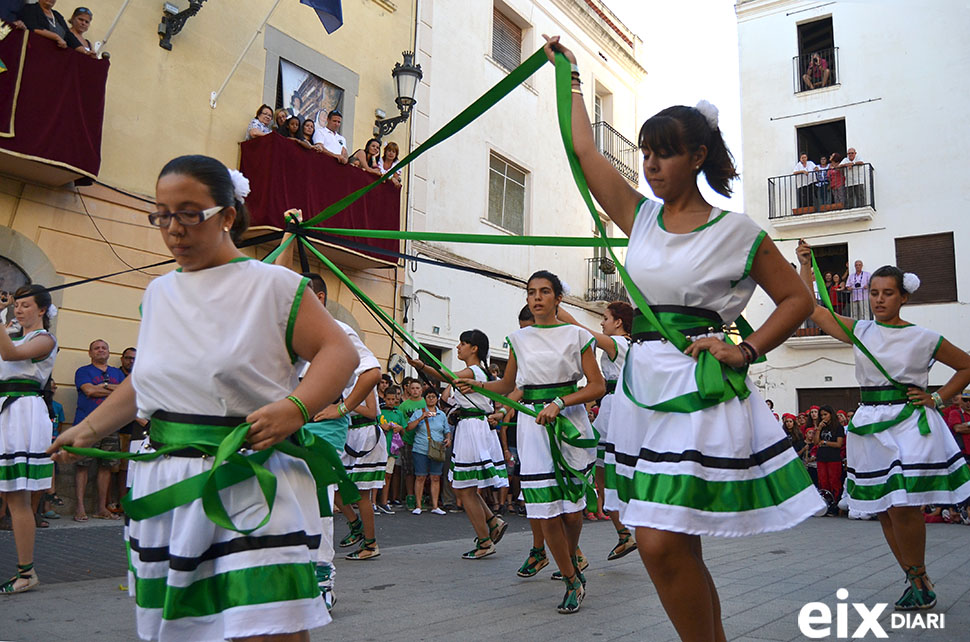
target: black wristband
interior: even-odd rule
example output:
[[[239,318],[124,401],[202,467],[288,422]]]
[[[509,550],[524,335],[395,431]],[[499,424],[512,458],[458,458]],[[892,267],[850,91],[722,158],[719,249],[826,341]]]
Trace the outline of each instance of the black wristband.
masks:
[[[745,363],[749,364],[753,362],[758,358],[758,354],[754,347],[746,341],[742,341],[738,346],[741,350],[744,355]]]

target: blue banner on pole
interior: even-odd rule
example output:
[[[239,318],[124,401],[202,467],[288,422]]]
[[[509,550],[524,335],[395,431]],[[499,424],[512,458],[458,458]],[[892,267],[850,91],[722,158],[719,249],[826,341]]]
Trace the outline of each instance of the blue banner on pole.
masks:
[[[315,11],[328,34],[333,32],[343,24],[341,0],[299,0],[303,4],[312,7]]]

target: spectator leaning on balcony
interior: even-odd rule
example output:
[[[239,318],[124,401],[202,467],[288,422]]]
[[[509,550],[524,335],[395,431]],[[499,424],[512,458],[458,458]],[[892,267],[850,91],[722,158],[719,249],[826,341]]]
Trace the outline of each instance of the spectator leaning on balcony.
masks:
[[[308,118],[304,121],[302,126],[303,140],[307,142],[310,147],[313,148],[312,141],[314,136],[315,130],[315,125],[313,120]]]
[[[388,142],[385,146],[381,161],[381,167],[384,172],[394,168],[399,159],[399,146],[394,142]],[[397,170],[390,180],[397,187],[401,188],[401,171]]]
[[[824,205],[832,203],[828,175],[829,164],[827,156],[823,155],[820,160],[813,175],[813,179],[815,186],[815,203],[818,205]]]
[[[844,208],[845,198],[845,185],[846,179],[845,172],[845,168],[839,165],[842,159],[841,155],[837,153],[833,153],[830,157],[828,174],[832,200],[832,203]]]
[[[285,127],[281,134],[308,149],[313,149],[312,145],[304,139],[303,129],[299,118],[295,116],[290,116],[286,121]]]
[[[315,147],[324,153],[336,159],[342,164],[346,164],[350,158],[346,148],[346,140],[338,131],[342,122],[342,115],[338,110],[334,109],[328,115],[326,127],[316,131],[313,138],[313,142]]]
[[[285,109],[276,109],[274,116],[274,121],[273,130],[280,135],[286,135],[286,122],[288,117]]]
[[[848,277],[845,285],[846,289],[850,291],[850,316],[854,319],[869,319],[869,289],[870,273],[863,270],[863,262],[857,259],[854,264],[855,271]]]
[[[273,121],[273,109],[269,106],[263,103],[257,111],[255,117],[250,123],[247,131],[246,140],[263,136],[272,132],[271,125]]]
[[[357,150],[349,160],[349,164],[357,167],[369,173],[379,176],[383,175],[383,168],[381,162],[381,144],[379,140],[371,138],[367,143],[364,149]]]
[[[57,0],[40,0],[35,4],[25,4],[18,14],[25,28],[34,32],[38,35],[54,41],[61,48],[69,48],[84,52],[84,46],[70,30],[62,15],[53,9]]]
[[[802,152],[799,157],[792,172],[795,176],[794,183],[797,190],[797,204],[798,208],[809,207],[812,203],[811,195],[813,182],[810,173],[815,171],[816,167],[815,163],[809,160],[807,153]]]
[[[93,13],[86,7],[76,7],[69,22],[70,30],[71,34],[77,39],[81,46],[79,51],[93,57],[97,57],[92,43],[83,36],[88,30],[93,19]]]
[[[829,84],[831,71],[829,70],[827,61],[817,52],[812,54],[806,72],[802,77],[806,90],[827,86]]]
[[[840,162],[840,166],[845,167],[845,179],[847,202],[847,208],[864,207],[867,202],[865,191],[865,173],[864,162],[857,154],[855,148],[849,148],[845,159]]]

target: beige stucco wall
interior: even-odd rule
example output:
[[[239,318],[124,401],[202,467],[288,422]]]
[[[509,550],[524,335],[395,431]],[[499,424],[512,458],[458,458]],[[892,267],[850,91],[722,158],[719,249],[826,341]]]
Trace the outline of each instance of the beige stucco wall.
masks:
[[[266,51],[260,33],[213,110],[209,104],[210,92],[217,90],[272,5],[272,0],[208,2],[174,39],[172,52],[159,48],[156,31],[161,15],[161,3],[131,2],[105,49],[111,52],[99,181],[152,199],[156,175],[165,162],[179,154],[200,153],[215,156],[230,166],[237,166],[239,140],[267,92],[264,86]],[[36,281],[48,286],[106,274],[170,258],[157,230],[147,224],[149,205],[99,186],[54,188],[28,184],[14,177],[0,177],[0,254],[21,266]],[[344,26],[328,36],[312,10],[294,1],[281,2],[267,24],[360,77],[351,132],[343,132],[358,145],[370,137],[376,107],[394,115],[394,86],[389,73],[403,50],[412,48],[414,0],[354,0],[343,3]],[[114,277],[57,292],[53,299],[61,310],[54,327],[60,346],[54,376],[69,421],[77,403],[72,378],[77,367],[88,363],[87,346],[96,337],[109,341],[115,367],[122,349],[137,342],[140,297],[151,278],[173,268],[166,266]],[[310,266],[324,274],[330,288],[332,313],[362,329],[362,338],[382,361],[388,356],[391,341],[351,293],[320,265]],[[395,316],[397,269],[376,268],[345,270],[388,314]],[[89,40],[100,41],[122,3],[118,0],[93,0],[87,4],[95,16]],[[408,150],[408,127],[400,127],[384,141],[392,140]],[[272,248],[266,246],[246,251],[261,258]]]

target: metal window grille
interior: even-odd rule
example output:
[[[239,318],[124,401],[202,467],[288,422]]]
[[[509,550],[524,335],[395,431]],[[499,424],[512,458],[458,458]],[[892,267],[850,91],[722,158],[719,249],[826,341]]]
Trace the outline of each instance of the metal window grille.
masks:
[[[493,153],[490,157],[489,182],[489,191],[487,221],[516,234],[524,234],[524,219],[526,179],[526,172],[508,163]]]
[[[492,58],[507,69],[512,70],[520,65],[522,54],[522,29],[498,10],[494,8],[493,17],[493,35]]]

